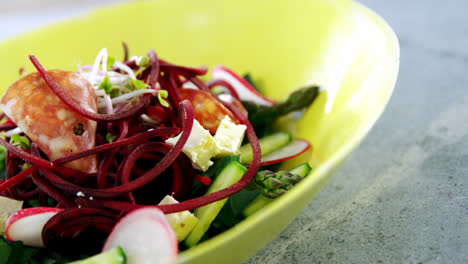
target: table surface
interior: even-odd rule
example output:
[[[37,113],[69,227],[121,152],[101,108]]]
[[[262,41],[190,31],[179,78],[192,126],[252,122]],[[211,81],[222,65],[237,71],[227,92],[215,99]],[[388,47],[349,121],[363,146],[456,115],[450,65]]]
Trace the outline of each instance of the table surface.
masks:
[[[468,3],[464,0],[439,1],[361,0],[363,4],[374,10],[388,21],[398,35],[401,47],[401,59],[400,72],[394,93],[388,106],[383,115],[357,150],[353,153],[319,194],[291,224],[275,239],[245,263],[468,263],[468,158],[468,17],[465,13],[468,9]],[[0,29],[0,41],[30,29],[64,19],[71,15],[82,13],[95,7],[126,0],[81,1],[65,0],[18,0],[2,3],[0,10],[0,25],[10,25]]]

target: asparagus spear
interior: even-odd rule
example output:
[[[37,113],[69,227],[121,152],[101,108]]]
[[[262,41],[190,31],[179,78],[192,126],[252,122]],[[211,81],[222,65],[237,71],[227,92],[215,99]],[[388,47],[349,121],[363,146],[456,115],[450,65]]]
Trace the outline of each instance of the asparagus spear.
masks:
[[[244,209],[242,213],[246,218],[259,210],[263,208],[275,199],[268,197],[276,197],[283,194],[293,187],[293,186],[309,173],[312,169],[308,163],[304,163],[287,172],[281,172],[276,173],[268,171],[263,171],[258,173],[254,179],[252,185],[257,188],[262,188],[260,194],[248,205]]]
[[[319,92],[319,86],[309,86],[304,88],[297,90],[290,94],[286,100],[282,101],[270,106],[259,105],[251,102],[246,101],[242,102],[246,109],[249,113],[249,121],[255,126],[259,126],[271,123],[275,119],[286,114],[303,109],[311,105],[317,96]]]
[[[257,173],[257,174],[253,182],[260,188],[260,193],[265,196],[269,198],[275,198],[285,193],[290,189],[297,183],[303,179],[299,174],[295,174],[287,171],[283,171],[273,172],[268,170],[264,170]]]

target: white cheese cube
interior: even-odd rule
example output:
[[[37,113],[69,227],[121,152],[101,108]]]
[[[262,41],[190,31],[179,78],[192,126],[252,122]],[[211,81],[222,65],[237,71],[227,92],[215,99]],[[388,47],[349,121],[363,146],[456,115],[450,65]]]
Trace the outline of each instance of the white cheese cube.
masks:
[[[184,240],[189,234],[198,222],[198,218],[193,215],[192,213],[187,210],[184,211],[170,214],[166,214],[165,216],[169,224],[172,228],[175,233],[177,238],[179,242]],[[172,204],[178,203],[178,201],[171,196],[167,195],[160,201],[159,205]]]
[[[237,125],[226,115],[218,127],[214,137],[218,150],[216,157],[222,157],[230,155],[234,155],[239,153],[239,149],[243,139],[246,130],[246,126],[241,124]]]
[[[205,171],[214,163],[210,159],[217,154],[217,146],[214,140],[209,131],[205,129],[201,126],[197,120],[194,120],[192,130],[187,141],[182,150],[191,160],[195,168]],[[175,145],[180,137],[180,133],[177,137],[166,139],[167,144]]]

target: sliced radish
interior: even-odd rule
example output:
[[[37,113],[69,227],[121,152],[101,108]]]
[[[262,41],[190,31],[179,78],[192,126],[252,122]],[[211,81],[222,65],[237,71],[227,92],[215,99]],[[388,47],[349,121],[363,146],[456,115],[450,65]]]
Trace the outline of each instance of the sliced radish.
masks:
[[[307,140],[301,139],[294,139],[288,144],[266,155],[261,157],[261,166],[273,164],[285,161],[294,158],[308,150],[312,146]]]
[[[6,225],[6,236],[8,240],[13,241],[23,241],[24,245],[35,247],[45,247],[42,238],[42,232],[43,228],[47,221],[55,215],[64,209],[45,207],[35,207],[20,210],[15,213],[8,218]]]
[[[249,101],[257,103],[257,104],[269,106],[275,103],[274,101],[263,96],[259,93],[244,79],[235,73],[231,70],[223,66],[219,65],[213,68],[211,75],[214,80],[223,80],[229,83],[236,91],[242,101]]]
[[[130,212],[115,225],[104,246],[103,251],[119,246],[122,247],[127,257],[127,264],[139,264],[170,263],[176,259],[178,252],[178,244],[176,236],[161,210],[149,207],[144,207]]]

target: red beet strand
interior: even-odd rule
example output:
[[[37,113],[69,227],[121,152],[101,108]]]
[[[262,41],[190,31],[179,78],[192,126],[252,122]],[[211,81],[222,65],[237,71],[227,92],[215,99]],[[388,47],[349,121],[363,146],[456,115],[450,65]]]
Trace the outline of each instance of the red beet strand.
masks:
[[[127,46],[126,42],[122,42],[122,46],[124,51],[123,62],[129,61],[128,60],[129,56],[129,52],[128,45]]]
[[[70,200],[64,196],[54,187],[46,180],[40,176],[39,177],[38,173],[33,173],[32,178],[33,182],[43,191],[59,203],[63,205],[65,208],[69,208],[76,207],[76,205]]]
[[[217,86],[221,86],[227,89],[232,96],[237,99],[240,100],[240,98],[238,94],[234,88],[231,84],[223,80],[211,80],[213,81],[209,81],[206,85],[210,90],[214,87]]]
[[[150,60],[151,66],[150,76],[149,79],[148,83],[150,86],[150,88],[156,90],[156,84],[158,80],[160,69],[159,61],[156,54],[154,50],[151,49],[148,53],[148,56]]]
[[[30,175],[36,171],[37,171],[37,168],[35,167],[30,167],[25,170],[21,172],[13,177],[7,180],[0,184],[0,193],[4,192],[4,191],[20,182],[24,180]]]
[[[65,157],[55,160],[54,163],[60,164],[64,163],[81,158],[101,152],[112,149],[117,148],[131,144],[136,144],[149,139],[155,137],[166,135],[171,135],[175,134],[180,133],[180,129],[175,127],[162,127],[164,128],[159,128],[148,131],[128,138],[109,143],[94,147],[94,148],[80,152],[75,153]]]

